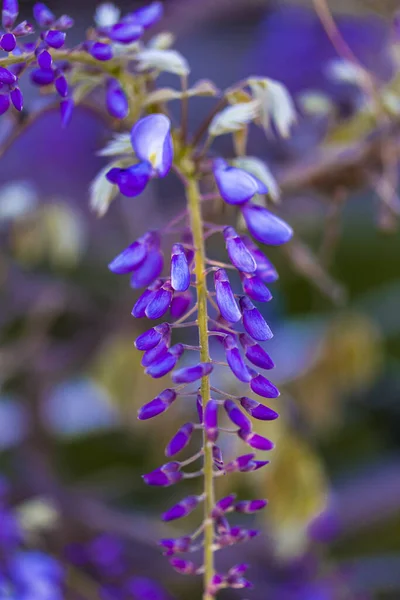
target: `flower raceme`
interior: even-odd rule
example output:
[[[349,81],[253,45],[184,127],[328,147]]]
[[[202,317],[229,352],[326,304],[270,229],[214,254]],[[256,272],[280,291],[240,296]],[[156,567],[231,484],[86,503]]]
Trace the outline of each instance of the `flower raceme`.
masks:
[[[159,378],[170,372],[174,387],[166,389],[140,409],[138,414],[139,420],[148,420],[166,412],[179,398],[195,396],[198,419],[181,425],[166,447],[165,454],[170,461],[146,475],[143,479],[148,485],[166,487],[173,485],[184,479],[205,476],[205,442],[212,448],[212,479],[237,471],[251,471],[264,467],[269,461],[257,460],[253,453],[225,461],[217,444],[223,433],[234,435],[252,450],[265,452],[274,448],[271,441],[253,431],[253,419],[271,421],[279,417],[276,412],[262,403],[247,397],[235,397],[215,388],[212,397],[204,397],[201,382],[209,378],[218,367],[211,358],[207,362],[197,359],[180,367],[178,363],[191,351],[200,351],[201,347],[172,342],[176,328],[199,326],[198,321],[190,322],[189,317],[199,311],[198,268],[198,249],[194,247],[191,226],[184,223],[180,230],[180,239],[172,244],[170,260],[166,266],[161,251],[162,231],[149,231],[121,252],[108,266],[115,274],[131,274],[131,286],[138,287],[142,283],[145,289],[134,305],[132,313],[136,318],[163,319],[169,311],[170,318],[150,327],[136,339],[135,347],[143,352],[142,363],[150,377]],[[209,234],[221,232],[230,264],[207,268],[207,256],[200,266],[204,274],[213,272],[215,290],[209,297],[212,310],[219,309],[217,314],[205,316],[210,334],[222,341],[228,367],[240,383],[247,384],[252,392],[269,399],[278,397],[280,391],[259,370],[271,370],[275,365],[262,344],[274,335],[254,302],[268,302],[272,296],[266,285],[277,279],[277,273],[268,259],[249,237],[240,235],[232,226],[218,227],[202,223],[203,239]],[[168,118],[161,114],[152,114],[140,120],[133,126],[130,138],[138,163],[125,169],[111,169],[106,176],[126,196],[138,196],[152,177],[165,177],[174,161],[171,129]],[[266,209],[250,202],[254,195],[268,191],[262,183],[243,169],[231,167],[220,158],[213,162],[216,186],[225,202],[238,205],[253,237],[271,245],[284,244],[293,233],[287,224]],[[217,549],[251,539],[258,531],[230,526],[227,516],[232,512],[251,514],[266,506],[266,500],[236,501],[234,494],[215,502],[206,518],[212,521],[212,546]],[[206,568],[179,556],[201,547],[196,535],[161,540],[160,545],[176,570],[184,574],[201,574]],[[251,584],[243,576],[244,568],[238,565],[226,573],[214,573],[207,583],[209,598],[225,587],[247,587]],[[188,495],[165,512],[162,518],[167,521],[183,518],[206,503],[208,494]],[[197,431],[203,432],[204,440],[197,452],[184,461],[175,457],[196,441]],[[242,280],[243,294],[235,294],[227,272],[231,269],[236,270]],[[172,308],[174,302],[185,298],[184,309],[176,313]],[[194,471],[185,468],[202,460],[204,464]],[[233,429],[220,428],[223,419],[228,419]],[[190,206],[183,217],[190,216]],[[164,276],[164,266],[169,273]]]
[[[33,5],[34,26],[25,21],[18,23],[18,0],[3,0],[0,69],[0,114],[24,108],[19,79],[28,73],[32,83],[58,98],[63,126],[72,118],[75,103],[101,90],[110,124],[119,130],[121,125],[131,132],[119,134],[99,153],[112,159],[91,184],[91,206],[102,216],[118,192],[131,199],[140,196],[153,179],[164,179],[172,169],[184,184],[188,208],[161,229],[147,231],[110,262],[109,268],[114,274],[129,275],[132,289],[142,290],[131,311],[135,318],[155,321],[136,338],[135,347],[143,353],[141,361],[146,373],[156,380],[170,374],[171,385],[141,407],[138,416],[141,421],[158,417],[184,397],[193,398],[194,420],[182,423],[164,450],[168,461],[143,477],[148,485],[166,487],[185,479],[203,478],[202,489],[178,502],[164,513],[163,519],[170,522],[202,509],[203,519],[195,534],[161,540],[160,546],[178,572],[186,574],[203,574],[205,600],[213,599],[222,588],[246,588],[251,585],[244,575],[248,565],[238,564],[223,574],[214,570],[214,551],[251,539],[258,531],[230,525],[230,513],[251,514],[265,507],[265,500],[237,500],[233,494],[219,500],[215,498],[215,480],[231,473],[257,471],[269,463],[254,453],[271,451],[273,442],[253,431],[253,420],[272,421],[279,416],[273,409],[250,397],[227,394],[212,384],[221,368],[229,368],[238,383],[263,399],[276,399],[280,392],[264,373],[275,366],[264,345],[273,335],[259,306],[273,298],[268,286],[279,278],[276,270],[257,243],[276,247],[291,240],[292,228],[262,204],[269,189],[271,199],[277,198],[277,185],[267,167],[253,157],[239,156],[230,164],[226,159],[209,155],[209,149],[215,136],[244,133],[253,121],[267,130],[272,122],[276,133],[286,135],[296,116],[284,87],[273,80],[250,78],[223,92],[227,107],[219,111],[218,106],[191,138],[188,131],[188,100],[193,96],[215,96],[221,92],[207,79],[188,87],[189,66],[185,58],[171,48],[172,36],[167,33],[151,36],[151,29],[162,17],[162,2],[154,2],[122,16],[118,7],[108,3],[98,6],[93,25],[82,42],[73,48],[67,47],[69,30],[74,22],[68,15],[56,16],[43,2]],[[203,220],[203,203],[214,198],[233,206],[250,234],[245,236],[233,222],[220,226]],[[227,262],[216,262],[206,256],[206,241],[218,234],[227,255]],[[234,457],[225,457],[221,449],[224,435],[233,435],[237,444],[247,446],[249,451]],[[181,89],[157,88],[157,77],[162,71],[180,77]],[[169,100],[182,100],[181,126],[172,128],[168,113]],[[194,328],[199,345],[189,345],[176,338],[177,329]],[[204,548],[204,564],[197,564],[180,555]],[[210,352],[212,339],[221,342],[214,345],[225,354],[226,362],[219,362]],[[165,237],[176,233],[168,259],[164,257]],[[211,178],[202,177],[212,171],[212,194],[201,193]],[[179,456],[198,442],[199,449],[184,460]],[[23,37],[34,33],[34,28],[40,30],[35,41],[26,43]],[[240,282],[240,294],[235,285]]]

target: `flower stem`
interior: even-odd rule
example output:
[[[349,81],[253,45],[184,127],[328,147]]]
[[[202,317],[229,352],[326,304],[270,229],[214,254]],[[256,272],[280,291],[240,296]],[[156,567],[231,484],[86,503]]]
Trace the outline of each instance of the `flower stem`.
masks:
[[[195,269],[198,311],[198,322],[200,350],[200,357],[202,362],[210,362],[208,335],[207,290],[205,268],[205,247],[203,233],[203,223],[201,211],[201,196],[196,178],[192,177],[188,179],[187,189],[187,199],[189,215],[195,249]],[[212,596],[208,592],[214,573],[214,557],[213,553],[214,531],[213,521],[209,518],[214,504],[214,490],[212,445],[203,433],[204,465],[204,587],[203,600],[212,600]],[[210,398],[210,385],[209,376],[204,376],[201,382],[201,395],[204,408]]]

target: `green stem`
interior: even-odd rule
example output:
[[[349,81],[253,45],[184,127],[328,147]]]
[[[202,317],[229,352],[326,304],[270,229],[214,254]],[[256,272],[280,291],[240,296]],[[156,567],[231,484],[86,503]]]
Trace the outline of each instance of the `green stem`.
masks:
[[[210,362],[208,335],[207,290],[206,280],[205,247],[203,233],[203,223],[200,204],[201,198],[198,183],[194,177],[189,177],[187,185],[187,202],[195,250],[195,269],[198,311],[198,322],[200,350],[200,357],[202,362]],[[214,558],[213,554],[214,526],[210,516],[215,503],[214,492],[212,445],[203,434],[204,464],[204,584],[203,600],[212,600],[212,596],[207,592],[209,585],[214,574]],[[201,390],[203,410],[210,399],[210,385],[209,376],[204,376],[201,382]]]

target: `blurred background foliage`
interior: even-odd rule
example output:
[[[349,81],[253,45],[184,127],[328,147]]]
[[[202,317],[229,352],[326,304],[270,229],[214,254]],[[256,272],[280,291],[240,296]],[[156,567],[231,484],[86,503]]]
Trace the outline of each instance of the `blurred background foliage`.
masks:
[[[287,253],[278,249],[268,253],[280,272],[272,303],[264,310],[276,335],[268,347],[277,365],[276,379],[283,396],[270,404],[282,414],[278,421],[259,426],[277,444],[267,470],[220,480],[220,491],[268,497],[270,505],[258,522],[265,533],[242,550],[254,566],[252,576],[257,588],[248,598],[291,600],[310,600],[371,598],[400,599],[400,240],[397,227],[398,196],[393,192],[393,210],[379,192],[380,165],[369,161],[348,173],[357,149],[377,124],[360,102],[357,82],[329,77],[327,67],[337,56],[315,14],[299,4],[233,1],[220,3],[166,2],[168,27],[177,34],[177,46],[188,57],[195,79],[208,76],[222,87],[249,73],[275,77],[283,81],[296,99],[302,97],[312,113],[304,111],[293,137],[282,145],[250,134],[250,151],[267,160],[283,191],[279,207],[298,235]],[[88,212],[88,183],[104,164],[96,154],[110,136],[107,125],[91,107],[80,107],[67,131],[60,130],[58,116],[49,111],[30,124],[29,112],[36,102],[32,95],[23,123],[1,121],[0,136],[4,143],[0,165],[0,341],[0,466],[15,485],[15,498],[26,525],[52,548],[105,531],[118,535],[129,545],[133,572],[153,576],[180,598],[187,598],[192,582],[175,578],[153,544],[163,529],[156,515],[183,495],[183,489],[155,493],[143,485],[140,476],[161,462],[165,445],[176,429],[191,413],[193,406],[175,405],[160,421],[137,423],[137,409],[166,386],[145,376],[132,341],[147,325],[129,318],[135,295],[127,281],[108,274],[107,262],[146,229],[163,222],[184,202],[175,180],[154,184],[139,200],[118,199],[101,222]],[[346,14],[337,16],[340,31],[364,65],[374,73],[383,88],[390,77],[390,16],[395,2],[345,2]],[[68,2],[68,10],[77,20],[76,39],[95,8],[95,2]],[[397,127],[400,99],[393,79],[390,89],[397,101],[393,127]],[[329,171],[322,167],[333,156],[341,158]],[[221,139],[219,150],[229,156],[229,141]],[[195,127],[208,100],[191,117]],[[230,378],[225,387],[236,393],[241,388]],[[221,560],[229,563],[237,550],[230,549]],[[49,2],[51,9],[66,8],[62,1]],[[221,252],[216,244],[211,247],[217,259]],[[21,2],[27,14],[32,3]],[[344,8],[332,1],[332,10]],[[232,455],[238,448],[223,448]]]

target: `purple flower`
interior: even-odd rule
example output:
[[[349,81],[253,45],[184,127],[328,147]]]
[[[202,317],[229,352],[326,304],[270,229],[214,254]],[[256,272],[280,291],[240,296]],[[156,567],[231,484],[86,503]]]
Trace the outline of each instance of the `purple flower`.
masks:
[[[139,297],[134,306],[131,314],[136,318],[141,318],[145,316],[145,310],[149,301],[154,295],[156,291],[161,287],[162,283],[161,279],[156,279],[144,293]]]
[[[60,49],[64,45],[66,37],[66,33],[58,30],[50,30],[41,35],[43,39],[51,48]]]
[[[146,369],[147,374],[154,378],[159,378],[164,376],[171,371],[175,367],[177,362],[184,352],[184,348],[182,344],[177,344],[172,347],[156,361],[151,364]]]
[[[258,247],[254,243],[248,236],[242,236],[243,241],[253,256],[256,262],[257,266],[256,275],[266,283],[270,283],[276,281],[279,277],[277,272],[273,265]]]
[[[56,78],[55,82],[55,86],[57,93],[63,98],[67,98],[69,89],[67,79],[62,75],[61,75]]]
[[[183,474],[179,470],[179,463],[175,462],[170,462],[172,463],[167,463],[161,467],[143,476],[144,481],[147,485],[167,487],[174,484],[178,482],[183,478]]]
[[[150,163],[154,173],[159,177],[165,177],[168,173],[171,167],[173,158],[173,152],[172,139],[170,131],[171,124],[169,119],[164,114],[153,114],[139,120],[133,127],[131,133],[131,142],[134,151],[139,160]]]
[[[261,302],[266,302],[272,300],[272,295],[268,288],[265,286],[264,282],[258,275],[254,275],[242,274],[241,276],[243,289],[244,293],[248,296],[253,300]]]
[[[224,230],[224,236],[229,257],[233,265],[240,271],[247,273],[252,273],[256,271],[257,267],[256,261],[240,237],[232,227],[226,227]]]
[[[250,384],[250,386],[253,392],[263,397],[268,398],[275,398],[279,397],[280,393],[278,389],[267,379],[263,376],[257,373],[256,371],[250,370],[252,377]]]
[[[269,211],[262,207],[248,203],[241,209],[249,231],[254,238],[260,242],[269,245],[280,245],[286,243],[291,239],[293,232],[289,225]]]
[[[119,274],[124,274],[132,272],[142,264],[146,258],[150,248],[159,247],[159,236],[154,232],[147,232],[146,234],[135,241],[118,255],[109,265],[109,269],[113,272]]]
[[[161,359],[166,353],[168,349],[169,345],[169,340],[162,338],[160,342],[153,348],[146,351],[143,356],[141,362],[142,366],[146,367]]]
[[[35,84],[41,86],[49,85],[53,83],[55,79],[55,72],[50,69],[44,69],[40,68],[34,70],[30,72],[31,81]]]
[[[206,404],[204,410],[204,426],[207,439],[212,442],[216,441],[218,437],[218,404],[214,399],[210,399]]]
[[[106,43],[99,42],[95,42],[89,46],[89,51],[92,56],[96,59],[100,61],[107,61],[113,58],[113,49],[111,45]]]
[[[45,28],[49,28],[55,21],[56,17],[44,3],[35,3],[33,10],[33,14],[36,21],[40,27]]]
[[[8,85],[12,85],[16,83],[17,79],[17,78],[11,71],[4,67],[0,67],[0,84]]]
[[[124,91],[119,83],[116,79],[111,78],[107,81],[106,92],[106,106],[109,113],[112,117],[119,119],[123,119],[127,117],[129,113],[129,105],[128,100]],[[139,194],[144,188],[147,183],[148,179],[139,192],[133,193],[126,193],[130,190],[128,186],[127,190],[121,188],[119,181],[113,181],[120,186],[120,192],[127,196],[134,196]],[[132,189],[137,189],[134,185]],[[113,169],[112,171],[117,171],[117,169]],[[118,171],[125,171],[121,169]]]
[[[255,365],[263,369],[267,369],[268,370],[273,368],[274,364],[267,352],[248,335],[242,332],[239,336],[240,342],[245,351],[245,355],[247,359]]]
[[[176,371],[172,374],[172,378],[173,382],[177,384],[186,383],[190,383],[195,381],[211,373],[213,369],[213,365],[210,363],[200,363],[193,366],[188,367],[184,367]]]
[[[171,326],[167,323],[163,323],[152,328],[140,335],[138,337],[135,342],[135,346],[138,350],[145,351],[153,349],[160,342],[162,338],[170,336]]]
[[[110,39],[116,42],[123,44],[129,44],[139,39],[143,34],[143,27],[139,24],[132,21],[127,21],[118,23],[107,29],[106,33]]]
[[[235,339],[232,335],[227,335],[224,339],[224,344],[226,355],[227,361],[231,370],[234,374],[240,381],[247,382],[251,381],[251,376],[249,371],[243,359]]]
[[[248,172],[236,167],[231,167],[222,159],[218,159],[214,161],[214,176],[221,196],[228,204],[242,204],[249,201],[256,193],[267,194],[267,189],[262,182]]]
[[[191,536],[185,536],[177,538],[167,538],[159,540],[159,544],[163,549],[165,555],[170,556],[179,553],[187,552],[190,548],[192,540]]]
[[[154,2],[146,6],[140,8],[129,15],[124,19],[129,20],[131,19],[142,26],[144,29],[148,29],[161,19],[163,15],[163,6],[161,2]]]
[[[258,511],[262,509],[267,505],[267,500],[257,499],[256,500],[244,501],[238,502],[235,506],[235,511],[241,513],[250,514]]]
[[[52,66],[52,57],[49,51],[47,50],[42,50],[38,55],[37,57],[37,61],[40,68],[40,69],[45,70],[51,70]]]
[[[227,399],[224,403],[224,407],[227,414],[229,418],[234,424],[238,426],[240,430],[247,433],[251,432],[252,428],[251,422],[243,413],[237,406],[233,400]]]
[[[169,407],[174,401],[176,399],[177,395],[175,391],[171,389],[167,389],[162,392],[155,398],[151,401],[140,408],[138,412],[138,420],[145,420],[150,419],[166,411]]]
[[[212,519],[216,519],[222,516],[233,507],[236,498],[236,494],[231,494],[225,497],[224,497],[217,501],[211,513]]]
[[[18,0],[3,0],[2,19],[2,24],[5,29],[10,29],[14,24],[18,16],[19,11]]]
[[[167,446],[165,452],[166,456],[170,457],[178,453],[186,447],[189,443],[194,430],[194,424],[189,422],[182,426],[170,441]]]
[[[182,574],[195,574],[197,570],[196,567],[192,561],[182,559],[178,558],[171,558],[170,561],[171,566],[178,572]]]
[[[74,102],[72,98],[66,98],[66,99],[60,102],[60,106],[61,122],[62,126],[65,127],[68,125],[72,117],[74,106]]]
[[[278,413],[277,413],[265,405],[261,404],[254,400],[243,396],[240,400],[241,406],[253,417],[259,420],[274,420],[279,417]]]
[[[214,275],[214,279],[216,295],[216,302],[223,318],[230,323],[235,323],[241,319],[241,313],[233,294],[228,277],[224,269],[218,269]]]
[[[172,248],[171,267],[171,283],[172,287],[175,291],[182,292],[186,291],[189,287],[190,283],[190,272],[184,248],[181,244],[174,244]]]
[[[134,288],[138,288],[150,285],[159,277],[163,269],[164,261],[162,252],[158,248],[152,247],[149,251],[145,259],[133,273],[131,279],[131,286]],[[143,309],[142,317],[145,314]]]
[[[16,39],[14,34],[9,32],[4,34],[1,38],[1,42],[0,43],[2,49],[7,52],[11,52],[15,49],[16,45]]]
[[[170,305],[172,298],[173,294],[173,290],[171,284],[169,280],[166,280],[163,284],[155,293],[145,310],[145,315],[150,319],[157,319],[163,316],[167,311]]]
[[[15,109],[19,111],[22,111],[23,107],[23,96],[21,90],[17,87],[10,92],[10,98]]]
[[[271,339],[273,335],[269,327],[261,314],[247,297],[243,296],[240,299],[240,307],[243,313],[243,324],[246,331],[251,337],[259,341],[265,341]]]
[[[198,505],[201,502],[202,498],[201,496],[196,496],[192,495],[185,498],[162,515],[162,521],[170,521],[174,520],[179,519],[191,513]]]

